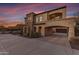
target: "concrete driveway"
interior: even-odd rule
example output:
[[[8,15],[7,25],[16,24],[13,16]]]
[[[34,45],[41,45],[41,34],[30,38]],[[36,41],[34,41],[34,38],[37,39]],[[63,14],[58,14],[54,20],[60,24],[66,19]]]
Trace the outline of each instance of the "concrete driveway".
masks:
[[[75,54],[79,54],[79,51],[74,50],[69,47],[66,47],[58,44],[52,43],[45,41],[39,40],[39,38],[35,39],[33,37],[33,39],[21,37],[16,35],[8,34],[0,34],[0,54],[3,55],[3,54],[8,55],[64,55]],[[43,39],[42,37],[41,39]]]
[[[39,38],[39,39],[47,41],[51,43],[60,45],[65,47],[69,47],[70,49],[70,44],[68,40],[68,37],[66,33],[55,33],[50,36],[48,36],[41,38]]]

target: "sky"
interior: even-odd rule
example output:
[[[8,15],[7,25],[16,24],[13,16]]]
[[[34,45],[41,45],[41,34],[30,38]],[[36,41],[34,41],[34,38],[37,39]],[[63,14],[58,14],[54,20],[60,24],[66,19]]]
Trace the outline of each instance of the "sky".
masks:
[[[24,4],[20,3],[0,3],[0,25],[3,25],[7,27],[8,26],[15,26],[17,24],[24,23],[24,17],[25,17],[27,13],[31,12],[40,13],[44,11],[45,11],[57,8],[64,6],[67,6],[67,16],[73,16],[74,14],[74,13],[78,12],[79,8],[79,3],[24,3],[26,4],[22,3]]]

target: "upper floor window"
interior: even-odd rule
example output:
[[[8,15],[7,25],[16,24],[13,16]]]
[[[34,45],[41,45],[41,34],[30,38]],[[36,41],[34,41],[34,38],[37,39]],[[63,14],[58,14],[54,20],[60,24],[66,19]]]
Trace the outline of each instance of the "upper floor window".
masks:
[[[39,21],[42,21],[43,20],[42,16],[40,16]]]
[[[41,15],[40,17],[36,17],[36,22],[40,22],[44,19],[43,18]]]
[[[39,18],[37,16],[36,18],[36,22],[39,22]]]

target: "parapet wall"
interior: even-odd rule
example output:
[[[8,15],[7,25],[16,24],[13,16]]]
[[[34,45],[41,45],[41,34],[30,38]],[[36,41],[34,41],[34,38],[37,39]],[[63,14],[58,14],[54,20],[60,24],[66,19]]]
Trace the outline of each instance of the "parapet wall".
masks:
[[[77,23],[73,20],[76,20],[72,18],[68,19],[70,18],[64,18],[66,19],[61,19],[57,20],[47,21],[45,27],[50,26],[61,26],[70,27],[74,27],[76,24]]]

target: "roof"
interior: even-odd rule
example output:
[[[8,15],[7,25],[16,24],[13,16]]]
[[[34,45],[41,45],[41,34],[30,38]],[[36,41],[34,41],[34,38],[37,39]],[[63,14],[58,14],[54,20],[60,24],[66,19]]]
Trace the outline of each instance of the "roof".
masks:
[[[54,9],[47,11],[36,14],[37,15],[49,12],[61,9],[66,8],[66,6],[62,6],[64,7],[61,7]]]

